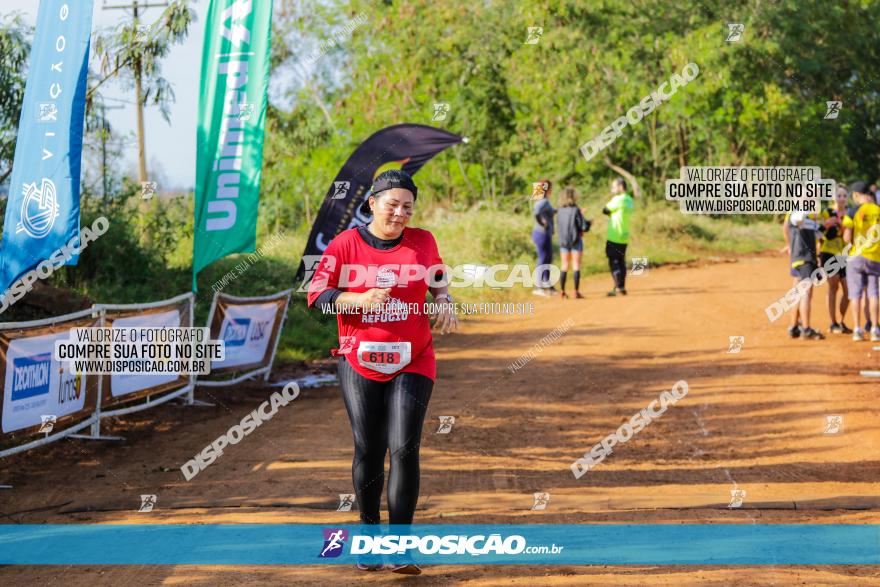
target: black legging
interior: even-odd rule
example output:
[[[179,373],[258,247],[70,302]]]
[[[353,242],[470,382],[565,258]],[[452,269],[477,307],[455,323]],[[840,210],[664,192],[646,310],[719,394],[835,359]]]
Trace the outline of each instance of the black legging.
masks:
[[[413,373],[400,373],[387,383],[368,379],[356,372],[344,357],[339,359],[338,374],[343,398],[350,421],[354,439],[355,450],[352,467],[352,476],[362,524],[379,524],[381,495],[384,483],[384,463],[386,451],[390,448],[391,454],[387,496],[390,524],[411,524],[418,499],[420,482],[419,451],[422,428],[433,385],[431,378]]]
[[[610,241],[606,241],[606,255],[608,258],[610,270],[615,283],[615,287],[621,290],[625,290],[625,279],[627,271],[625,257],[625,253],[627,248],[627,244],[621,244]]]

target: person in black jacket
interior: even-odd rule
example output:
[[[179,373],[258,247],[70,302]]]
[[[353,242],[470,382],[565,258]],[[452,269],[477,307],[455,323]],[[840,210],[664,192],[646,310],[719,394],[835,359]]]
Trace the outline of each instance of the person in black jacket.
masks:
[[[561,267],[560,298],[568,298],[565,289],[569,267],[570,265],[573,271],[573,280],[576,299],[584,298],[579,291],[580,275],[580,262],[583,249],[582,235],[590,229],[591,221],[585,220],[581,211],[577,204],[577,194],[574,188],[569,186],[564,189],[560,201],[560,207],[557,212],[557,220],[558,240],[560,249]]]

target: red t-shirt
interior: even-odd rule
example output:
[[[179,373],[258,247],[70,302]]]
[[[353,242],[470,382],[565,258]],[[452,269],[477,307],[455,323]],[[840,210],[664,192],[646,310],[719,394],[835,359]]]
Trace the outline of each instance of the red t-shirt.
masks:
[[[308,294],[308,304],[311,308],[322,292],[329,288],[338,289],[345,292],[360,293],[376,287],[384,288],[395,282],[388,295],[393,311],[382,312],[337,313],[340,348],[331,351],[335,356],[344,355],[354,369],[366,378],[378,381],[388,381],[398,374],[405,372],[417,373],[435,380],[436,366],[429,317],[423,310],[429,285],[425,278],[400,280],[401,266],[418,265],[425,269],[442,264],[435,239],[429,231],[417,228],[404,228],[402,242],[389,250],[379,250],[366,243],[355,227],[342,232],[332,240],[325,251],[312,279]],[[384,373],[362,364],[357,355],[362,342],[371,343],[410,343],[410,362],[394,373]],[[344,267],[350,283],[360,274],[367,276],[354,285],[339,284]],[[377,353],[362,356],[375,360]],[[383,361],[383,353],[378,353],[378,361]]]

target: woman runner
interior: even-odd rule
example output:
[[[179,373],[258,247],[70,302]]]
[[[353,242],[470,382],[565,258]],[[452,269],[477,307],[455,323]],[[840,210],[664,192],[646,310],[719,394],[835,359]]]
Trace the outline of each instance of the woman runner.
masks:
[[[436,374],[435,359],[429,316],[422,310],[429,288],[437,304],[430,307],[436,319],[435,326],[443,335],[458,328],[447,287],[443,282],[442,263],[434,236],[426,230],[408,227],[418,190],[411,177],[403,171],[389,170],[377,176],[361,211],[374,216],[370,224],[342,231],[327,247],[309,289],[308,306],[336,310],[341,347],[330,352],[339,358],[338,373],[342,394],[351,425],[355,448],[351,473],[362,524],[379,524],[385,455],[390,450],[387,497],[390,525],[411,525],[419,494],[419,447],[423,423]],[[394,573],[421,574],[419,567],[412,563],[393,566]],[[383,565],[358,563],[359,570],[380,570]]]

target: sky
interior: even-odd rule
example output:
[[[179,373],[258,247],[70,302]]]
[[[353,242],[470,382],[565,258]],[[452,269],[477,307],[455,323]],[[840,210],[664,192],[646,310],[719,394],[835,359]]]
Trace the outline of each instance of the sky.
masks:
[[[162,63],[162,73],[172,86],[176,95],[176,102],[170,105],[171,125],[165,121],[156,107],[146,107],[145,112],[145,135],[148,169],[151,174],[150,163],[156,162],[159,174],[169,183],[168,189],[180,188],[191,189],[195,181],[195,151],[199,85],[198,74],[201,68],[201,55],[208,0],[199,0],[191,5],[196,14],[196,21],[190,25],[188,38],[181,44],[172,46],[168,56]],[[102,86],[101,93],[107,100],[108,105],[122,105],[122,109],[107,110],[107,117],[114,130],[122,134],[135,132],[136,124],[133,90],[127,91],[111,80]],[[131,0],[94,0],[94,8],[92,30],[112,29],[124,19],[131,20],[131,10],[103,10],[104,5],[128,4]],[[0,16],[4,16],[18,11],[28,25],[35,27],[39,0],[1,0],[0,5]],[[124,169],[136,173],[137,147],[135,142],[125,149]],[[148,24],[154,22],[161,14],[162,8],[150,8],[145,12],[141,11],[141,21]]]

